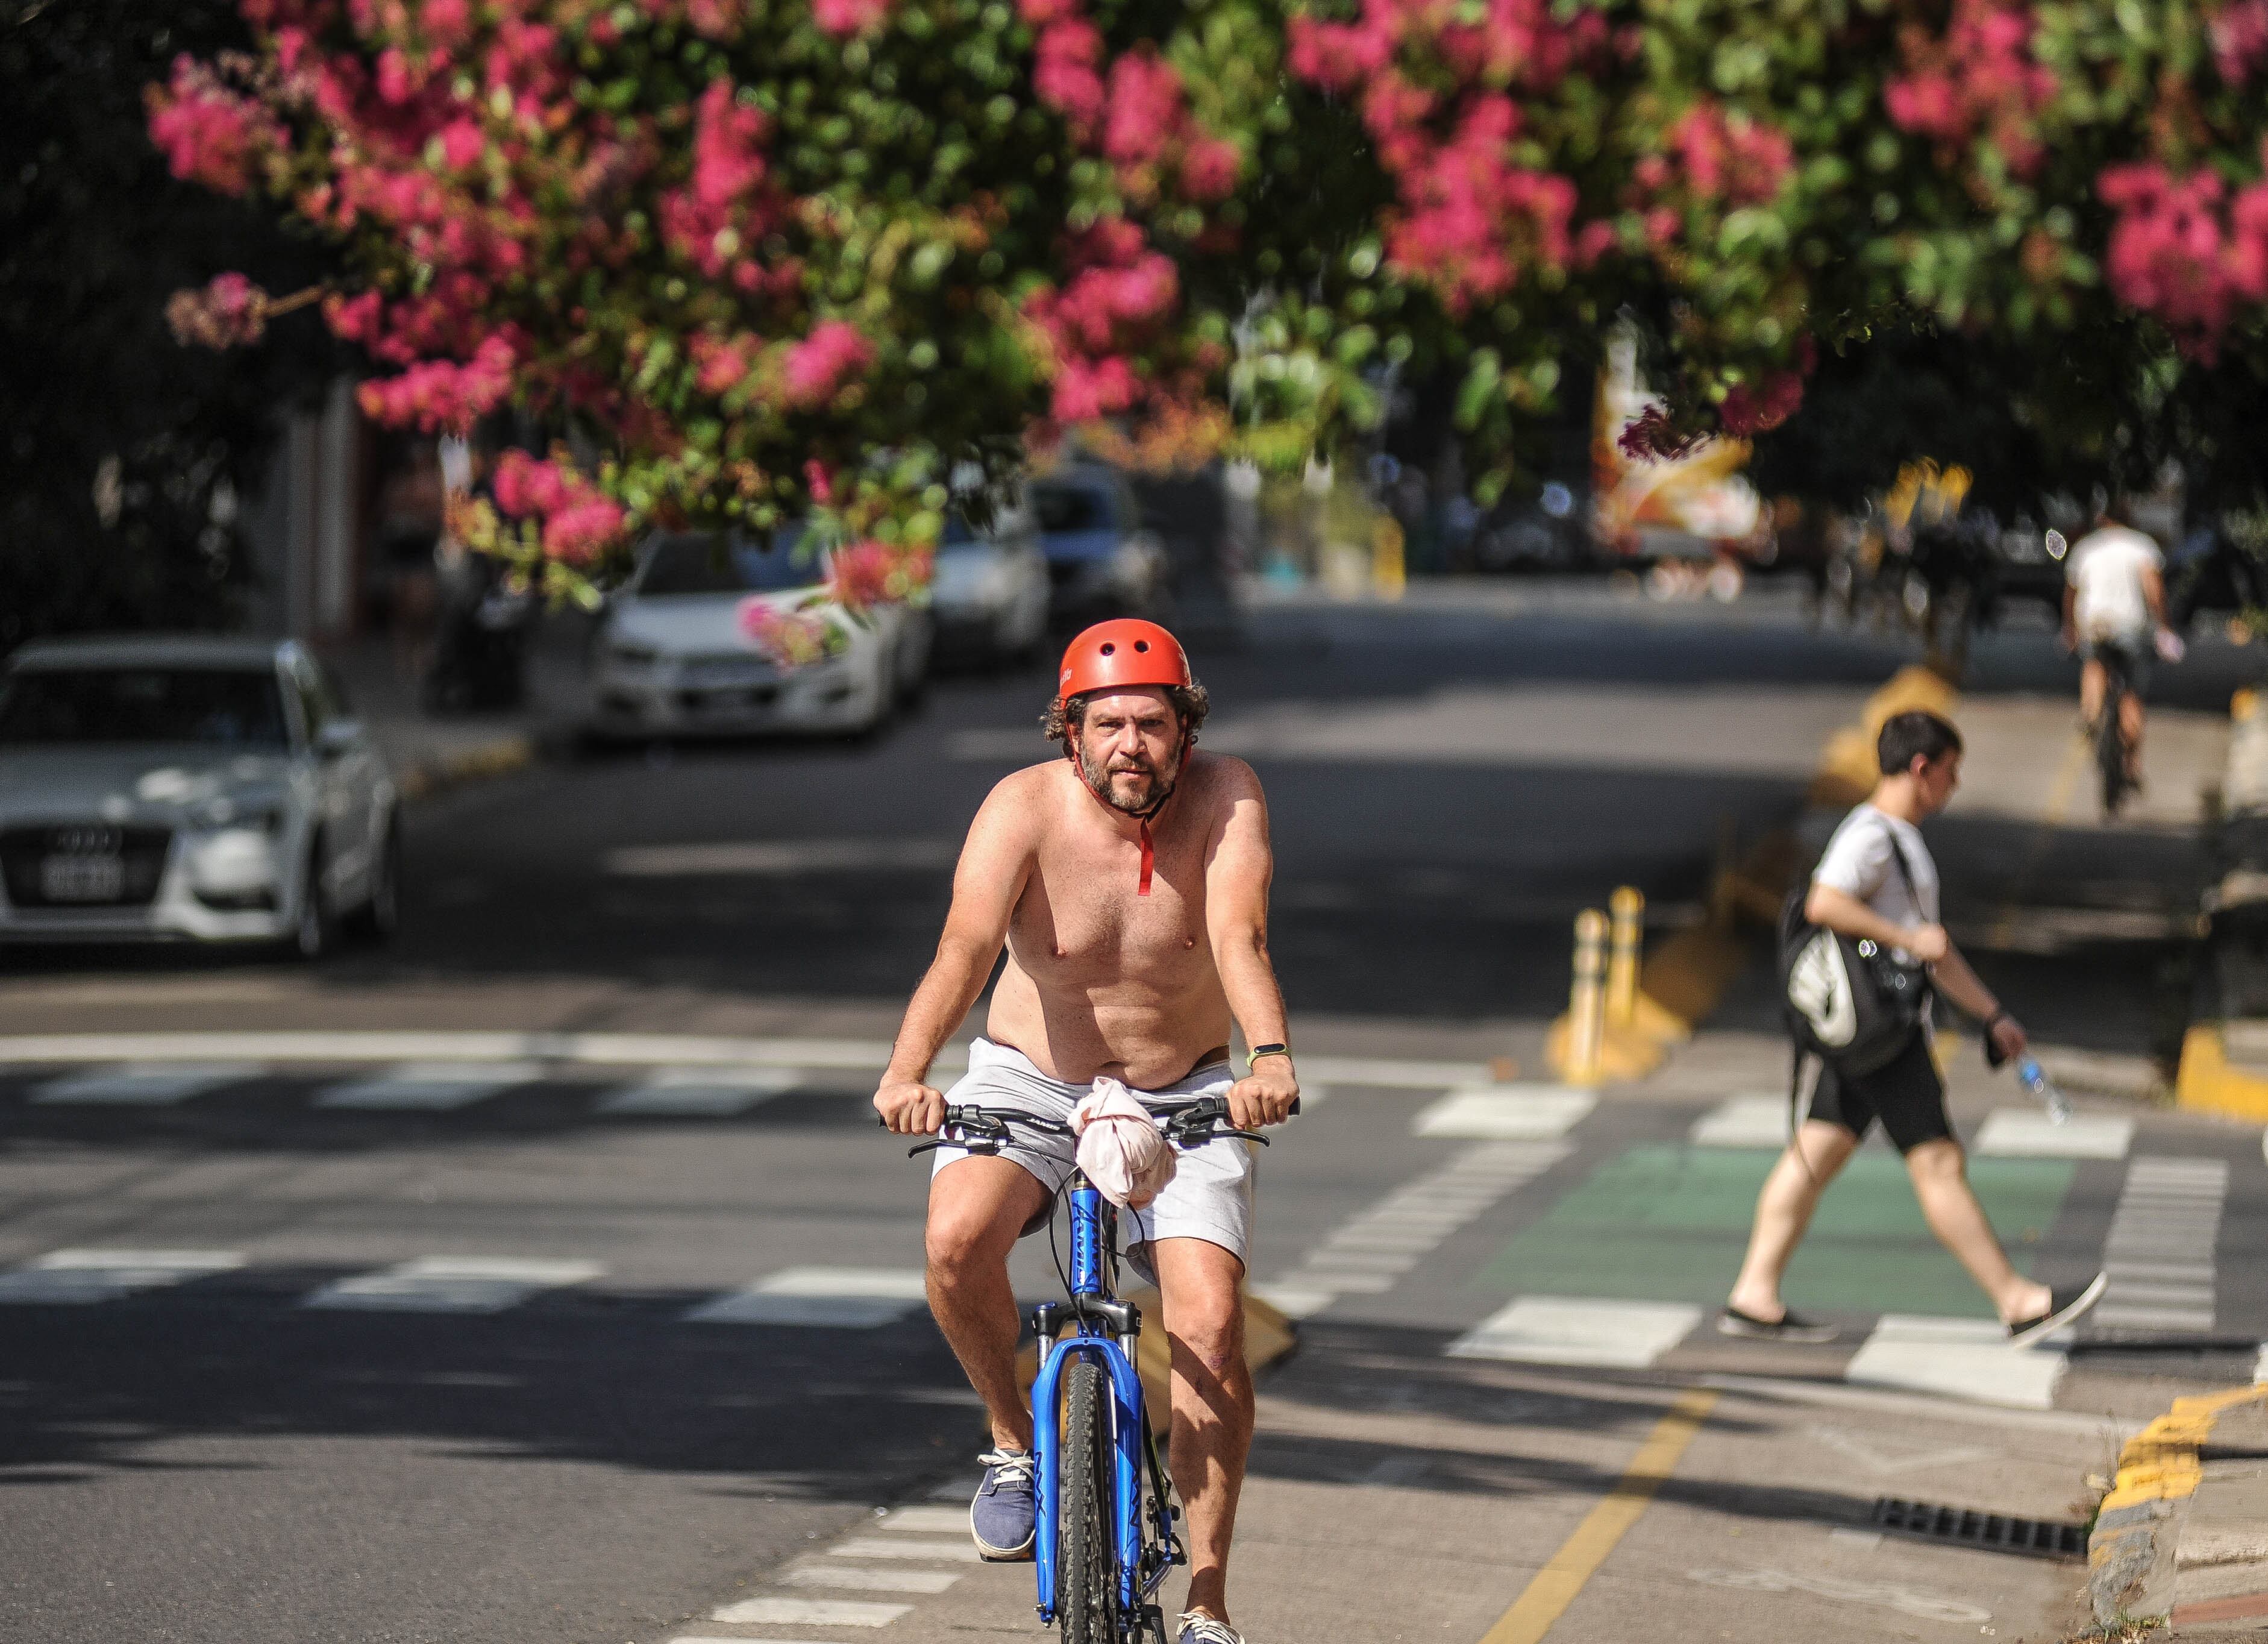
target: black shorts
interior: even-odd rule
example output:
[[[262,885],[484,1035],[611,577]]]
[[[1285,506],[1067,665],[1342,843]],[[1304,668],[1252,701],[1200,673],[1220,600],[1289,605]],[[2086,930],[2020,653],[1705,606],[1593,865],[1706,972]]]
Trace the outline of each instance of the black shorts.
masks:
[[[1902,1155],[1923,1143],[1955,1136],[1945,1109],[1944,1090],[1926,1036],[1918,1032],[1904,1050],[1882,1067],[1863,1075],[1846,1079],[1822,1065],[1804,1117],[1838,1125],[1861,1139],[1877,1117]]]

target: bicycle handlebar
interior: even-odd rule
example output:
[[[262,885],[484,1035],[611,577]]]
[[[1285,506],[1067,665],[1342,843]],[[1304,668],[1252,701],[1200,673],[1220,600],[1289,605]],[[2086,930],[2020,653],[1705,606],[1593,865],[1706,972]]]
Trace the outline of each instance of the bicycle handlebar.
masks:
[[[939,1134],[909,1148],[909,1157],[949,1146],[976,1144],[971,1150],[995,1153],[1011,1139],[1010,1125],[1018,1124],[1058,1135],[1072,1134],[1071,1126],[1062,1121],[1011,1110],[989,1110],[978,1104],[947,1105]],[[1270,1139],[1260,1134],[1226,1125],[1229,1110],[1226,1097],[1204,1097],[1159,1114],[1160,1127],[1171,1140],[1188,1147],[1226,1138],[1249,1140],[1269,1146]],[[1287,1117],[1298,1115],[1301,1109],[1296,1097]],[[878,1116],[878,1124],[887,1130],[887,1120]]]

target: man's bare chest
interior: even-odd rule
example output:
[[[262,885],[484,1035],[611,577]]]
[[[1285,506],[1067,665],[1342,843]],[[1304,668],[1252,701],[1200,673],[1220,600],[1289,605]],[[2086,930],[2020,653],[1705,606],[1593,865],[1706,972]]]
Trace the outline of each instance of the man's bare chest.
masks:
[[[1182,841],[1166,838],[1156,844],[1150,895],[1138,895],[1138,848],[1129,843],[1123,851],[1061,846],[1043,847],[1012,918],[1011,933],[1020,965],[1036,977],[1044,969],[1064,982],[1173,981],[1185,967],[1209,968],[1202,864],[1198,851]]]

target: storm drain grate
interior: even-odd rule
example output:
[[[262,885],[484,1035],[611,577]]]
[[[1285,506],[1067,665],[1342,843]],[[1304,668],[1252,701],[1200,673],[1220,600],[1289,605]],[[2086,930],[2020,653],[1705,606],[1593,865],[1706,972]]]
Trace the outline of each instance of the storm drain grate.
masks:
[[[1873,1522],[1884,1529],[1931,1539],[2038,1557],[2055,1558],[2083,1556],[2086,1551],[2085,1532],[2080,1525],[1987,1513],[1971,1509],[1883,1497],[1875,1502]]]

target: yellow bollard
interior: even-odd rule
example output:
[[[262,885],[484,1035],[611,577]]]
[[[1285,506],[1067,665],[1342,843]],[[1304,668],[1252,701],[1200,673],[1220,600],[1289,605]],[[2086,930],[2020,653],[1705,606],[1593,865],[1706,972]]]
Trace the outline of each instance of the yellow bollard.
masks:
[[[1636,1015],[1645,897],[1633,887],[1618,888],[1610,896],[1611,942],[1606,984],[1606,1020],[1609,1029],[1628,1029]]]
[[[1605,1013],[1606,947],[1609,923],[1604,913],[1594,909],[1583,910],[1575,920],[1575,950],[1564,1081],[1572,1086],[1594,1086],[1602,1082]]]

